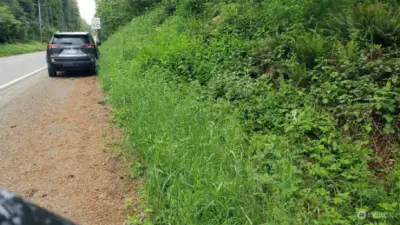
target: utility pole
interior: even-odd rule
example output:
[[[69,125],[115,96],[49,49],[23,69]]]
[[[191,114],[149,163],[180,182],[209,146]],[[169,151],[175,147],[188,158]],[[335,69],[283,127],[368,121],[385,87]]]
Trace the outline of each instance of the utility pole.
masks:
[[[43,42],[43,32],[42,25],[41,10],[41,5],[40,0],[38,0],[38,5],[37,3],[38,7],[39,16],[40,30],[40,38],[42,44]]]
[[[49,11],[51,24],[52,27],[54,27],[54,22],[53,18],[52,7],[50,3],[49,5],[49,9],[48,7]]]
[[[62,27],[61,31],[65,31],[65,22],[64,17],[63,6],[61,0],[59,0],[61,14],[62,26]]]

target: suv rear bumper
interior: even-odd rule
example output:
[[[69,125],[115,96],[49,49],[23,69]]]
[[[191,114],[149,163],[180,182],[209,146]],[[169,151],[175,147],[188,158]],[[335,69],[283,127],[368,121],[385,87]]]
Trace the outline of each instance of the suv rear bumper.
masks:
[[[48,62],[48,67],[55,70],[90,70],[95,68],[95,59],[86,57],[76,60],[77,59],[73,60],[67,58],[63,59],[64,58],[50,58],[50,62]]]
[[[95,68],[95,64],[94,62],[80,61],[75,61],[71,62],[54,62],[49,64],[49,66],[51,69],[60,70],[80,70],[93,69]]]

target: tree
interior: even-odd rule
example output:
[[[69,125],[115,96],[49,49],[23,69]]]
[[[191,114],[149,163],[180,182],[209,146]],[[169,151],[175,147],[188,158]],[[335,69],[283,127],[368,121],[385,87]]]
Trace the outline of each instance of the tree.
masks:
[[[16,41],[23,42],[35,40],[39,40],[40,35],[39,31],[38,6],[37,7],[38,1],[41,5],[41,11],[44,33],[44,37],[46,38],[52,34],[55,30],[62,30],[62,21],[64,18],[66,31],[76,31],[82,29],[82,25],[77,2],[76,0],[0,0],[0,5],[1,9],[0,14],[0,42],[14,42]]]
[[[4,6],[0,6],[0,43],[3,43],[12,40],[14,35],[18,30],[20,25],[20,22],[16,20],[13,14],[9,12],[9,11],[8,7]]]
[[[96,0],[97,10],[97,16],[102,19],[102,33],[104,38],[106,38],[115,31],[118,27],[122,26],[131,21],[133,17],[143,14],[145,12],[155,4],[162,2],[162,0],[121,0],[117,1],[113,0]]]

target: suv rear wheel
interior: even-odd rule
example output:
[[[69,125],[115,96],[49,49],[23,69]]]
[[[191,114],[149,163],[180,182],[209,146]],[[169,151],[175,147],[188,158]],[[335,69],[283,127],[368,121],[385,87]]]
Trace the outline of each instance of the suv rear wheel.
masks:
[[[96,76],[98,72],[98,68],[96,62],[89,71],[89,74],[92,75]]]
[[[56,70],[49,68],[48,69],[48,73],[49,77],[55,77],[57,74]]]
[[[96,76],[97,74],[97,73],[96,69],[92,69],[89,71],[90,75]]]

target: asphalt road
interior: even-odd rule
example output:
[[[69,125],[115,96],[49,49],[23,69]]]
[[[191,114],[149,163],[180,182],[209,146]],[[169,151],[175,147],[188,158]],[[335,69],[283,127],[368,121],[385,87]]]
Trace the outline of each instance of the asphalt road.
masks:
[[[0,86],[1,87],[15,80],[33,72],[46,67],[45,52],[38,52],[36,53],[26,54],[8,57],[0,57]]]

